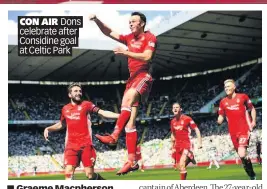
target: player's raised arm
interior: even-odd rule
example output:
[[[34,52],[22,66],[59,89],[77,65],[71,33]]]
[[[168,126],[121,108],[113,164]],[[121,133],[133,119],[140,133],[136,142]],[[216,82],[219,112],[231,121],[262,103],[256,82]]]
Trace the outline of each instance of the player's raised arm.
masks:
[[[114,119],[118,119],[118,118],[120,114],[115,113],[110,111],[107,111],[99,109],[98,113],[99,115],[104,117],[105,118]]]
[[[51,132],[58,131],[64,128],[62,123],[60,122],[59,122],[55,124],[46,128],[45,127],[44,133],[44,137],[47,141],[48,139],[49,132]]]
[[[92,14],[90,15],[89,16],[89,20],[91,20],[95,22],[104,35],[105,35],[119,42],[123,42],[120,39],[120,34],[114,31],[105,24],[100,20],[98,19],[96,15]]]

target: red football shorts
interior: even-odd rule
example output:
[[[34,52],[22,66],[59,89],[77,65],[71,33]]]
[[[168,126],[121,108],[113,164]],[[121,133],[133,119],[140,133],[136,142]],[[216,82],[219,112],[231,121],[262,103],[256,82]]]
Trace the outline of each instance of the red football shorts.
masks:
[[[250,138],[249,132],[248,134],[230,134],[231,138],[232,141],[234,146],[235,150],[238,150],[239,147],[248,147]]]
[[[180,162],[180,158],[181,158],[183,154],[187,156],[190,151],[190,143],[187,148],[186,146],[188,145],[183,145],[183,147],[176,147],[175,158],[176,163],[179,163]]]
[[[82,162],[84,167],[93,167],[95,163],[96,157],[96,152],[93,146],[89,145],[87,146],[81,147],[77,149],[78,148],[69,148],[67,147],[64,152],[64,162],[65,166],[67,165],[71,165],[75,167],[79,166],[80,162]]]
[[[130,88],[134,88],[139,93],[141,97],[140,101],[144,103],[146,102],[149,96],[149,94],[151,90],[153,82],[153,80],[150,74],[144,73],[140,73],[142,74],[137,75],[134,79],[127,82],[125,92],[124,90],[124,95]],[[133,104],[133,106],[137,106],[140,104],[137,102]]]

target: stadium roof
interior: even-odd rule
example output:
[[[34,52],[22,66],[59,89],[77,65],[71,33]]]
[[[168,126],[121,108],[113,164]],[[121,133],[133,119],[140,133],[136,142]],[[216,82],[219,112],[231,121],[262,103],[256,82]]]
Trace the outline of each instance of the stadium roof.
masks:
[[[231,65],[242,63],[262,56],[262,11],[208,11],[181,24],[178,23],[175,27],[158,35],[158,39],[159,45],[153,63],[154,76],[158,77],[196,72],[225,67]],[[8,76],[9,80],[74,81],[96,81],[125,80],[129,77],[126,58],[119,56],[115,56],[111,50],[73,49],[73,57],[18,57],[17,45],[9,45],[9,63]]]

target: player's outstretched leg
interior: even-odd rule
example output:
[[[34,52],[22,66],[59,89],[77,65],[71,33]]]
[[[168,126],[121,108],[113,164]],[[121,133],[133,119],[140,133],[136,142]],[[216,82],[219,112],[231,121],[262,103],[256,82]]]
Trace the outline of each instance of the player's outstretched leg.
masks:
[[[116,123],[116,125],[114,130],[112,134],[104,136],[98,135],[96,135],[96,138],[101,142],[104,144],[106,144],[109,146],[113,147],[117,145],[117,141],[119,137],[120,134],[126,125],[129,120],[131,116],[132,109],[132,105],[139,100],[139,94],[136,90],[131,88],[125,94],[123,98],[122,103],[121,113]]]
[[[136,129],[135,122],[138,112],[138,108],[136,107],[132,107],[132,113],[129,121],[125,129],[126,135],[126,145],[128,153],[128,160],[124,165],[117,173],[117,175],[122,175],[126,174],[131,171],[135,171],[139,169],[139,166],[136,159],[137,143],[138,137]]]

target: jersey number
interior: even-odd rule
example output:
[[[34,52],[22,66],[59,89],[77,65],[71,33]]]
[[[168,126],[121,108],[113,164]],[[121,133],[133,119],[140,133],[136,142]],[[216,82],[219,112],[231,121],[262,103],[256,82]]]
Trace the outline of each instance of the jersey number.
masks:
[[[239,144],[244,144],[245,143],[247,139],[245,138],[240,138],[239,140]]]

